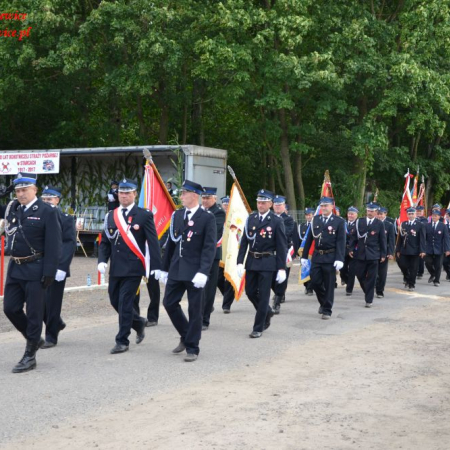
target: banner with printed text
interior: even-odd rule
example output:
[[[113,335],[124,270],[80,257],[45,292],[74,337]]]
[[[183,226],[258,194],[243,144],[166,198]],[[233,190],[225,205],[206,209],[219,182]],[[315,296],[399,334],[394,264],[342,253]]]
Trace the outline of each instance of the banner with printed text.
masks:
[[[29,152],[0,152],[0,175],[14,175],[20,172],[24,173],[45,174],[55,174],[60,172],[60,151],[31,151]]]

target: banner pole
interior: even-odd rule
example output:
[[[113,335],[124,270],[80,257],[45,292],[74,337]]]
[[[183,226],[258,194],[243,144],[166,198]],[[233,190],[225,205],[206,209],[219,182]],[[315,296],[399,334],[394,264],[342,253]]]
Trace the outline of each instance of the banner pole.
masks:
[[[1,235],[1,252],[0,271],[0,296],[4,296],[4,265],[5,245],[5,237]]]

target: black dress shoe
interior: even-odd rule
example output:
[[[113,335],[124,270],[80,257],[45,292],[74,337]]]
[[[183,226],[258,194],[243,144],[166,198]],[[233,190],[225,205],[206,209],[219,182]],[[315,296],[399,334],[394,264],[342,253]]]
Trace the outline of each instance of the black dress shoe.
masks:
[[[231,310],[230,312],[230,309],[224,308],[223,311],[224,314],[230,314]]]
[[[66,323],[62,321],[60,326],[59,331],[61,331],[65,329],[66,327]]]
[[[139,344],[144,340],[145,336],[145,330],[147,322],[147,320],[146,319],[143,323],[142,321],[141,329],[137,332],[136,339],[136,344]]]
[[[249,335],[250,338],[260,338],[262,336],[262,332],[252,331]]]
[[[378,298],[384,298],[384,294],[382,293],[377,293],[376,296]]]
[[[438,281],[434,281],[434,286],[438,287],[440,284],[440,282]]]
[[[423,275],[419,275],[419,273],[416,278],[418,279],[422,279]]]
[[[13,373],[21,373],[26,372],[32,370],[36,368],[36,353],[39,348],[38,343],[27,340],[26,350],[22,358],[16,366],[12,370]]]
[[[116,344],[111,350],[110,353],[112,354],[116,354],[125,352],[129,350],[129,346],[120,344]]]
[[[209,326],[204,324],[202,326],[202,331],[204,331],[208,330]]]
[[[271,319],[274,315],[274,313],[271,309],[267,314],[264,326],[264,330],[266,330],[270,327],[271,323]]]
[[[146,327],[150,327],[157,326],[158,324],[158,322],[156,321],[148,321],[147,320]]]
[[[55,343],[50,341],[45,341],[43,345],[39,348],[44,349],[46,349],[54,347],[58,344]]]
[[[285,303],[285,295],[283,295],[281,300],[280,303]]]
[[[180,341],[178,345],[175,349],[172,350],[172,353],[177,354],[182,352],[186,350],[186,347],[184,343],[180,340]]]
[[[346,292],[346,296],[352,296],[352,292]]]
[[[318,314],[323,314],[323,309],[321,305],[318,310]]]
[[[197,360],[198,359],[198,355],[193,353],[186,353],[188,354],[184,357],[184,361],[188,362],[192,362]]]
[[[434,281],[434,276],[430,276],[428,280],[428,283],[433,283]]]

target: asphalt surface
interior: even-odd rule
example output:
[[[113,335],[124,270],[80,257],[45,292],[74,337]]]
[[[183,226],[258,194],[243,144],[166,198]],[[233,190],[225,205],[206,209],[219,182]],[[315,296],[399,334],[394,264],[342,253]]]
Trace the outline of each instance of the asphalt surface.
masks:
[[[129,407],[151,399],[155,396],[210,379],[215,375],[250,367],[257,368],[264,365],[291,346],[340,335],[362,329],[376,323],[390,323],[403,309],[427,306],[438,296],[447,301],[450,284],[444,280],[439,288],[427,284],[428,275],[418,282],[416,292],[410,293],[403,290],[400,273],[395,264],[390,264],[388,283],[384,299],[374,299],[374,308],[366,309],[362,292],[357,286],[352,297],[345,297],[345,289],[339,286],[336,292],[332,321],[322,321],[317,313],[318,305],[316,298],[304,295],[303,288],[297,284],[298,267],[293,268],[287,295],[279,316],[275,316],[270,327],[259,340],[250,339],[248,335],[252,329],[254,309],[244,295],[240,301],[233,304],[231,315],[222,314],[220,292],[216,299],[210,329],[202,333],[199,359],[194,363],[184,363],[181,355],[174,355],[170,352],[177,344],[179,338],[162,307],[158,326],[146,329],[146,338],[139,346],[134,343],[135,333],[132,331],[130,349],[126,354],[110,355],[117,329],[117,316],[109,304],[105,288],[67,292],[62,315],[68,326],[60,335],[58,346],[52,349],[40,350],[37,355],[37,369],[23,374],[14,374],[10,371],[23,354],[25,343],[20,334],[12,329],[4,315],[0,314],[0,446],[13,445],[21,439],[36,436],[56,428],[70,424],[73,420]],[[85,270],[67,284],[75,285],[77,279],[85,281],[85,273],[96,266],[96,260],[77,257],[72,268],[73,272]],[[143,292],[141,302],[143,309],[148,305],[148,294]]]

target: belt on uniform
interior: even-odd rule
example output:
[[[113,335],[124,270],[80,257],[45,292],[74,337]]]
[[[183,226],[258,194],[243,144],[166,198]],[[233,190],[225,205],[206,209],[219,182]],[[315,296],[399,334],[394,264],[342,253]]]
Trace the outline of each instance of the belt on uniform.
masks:
[[[43,257],[43,253],[36,253],[36,254],[24,257],[11,257],[14,262],[19,265],[31,262],[39,259]]]
[[[276,254],[276,252],[255,252],[249,251],[250,254],[256,259],[262,258],[264,257],[275,256]]]
[[[325,250],[321,250],[315,249],[315,252],[321,255],[333,253],[335,253],[335,248],[331,249]]]

